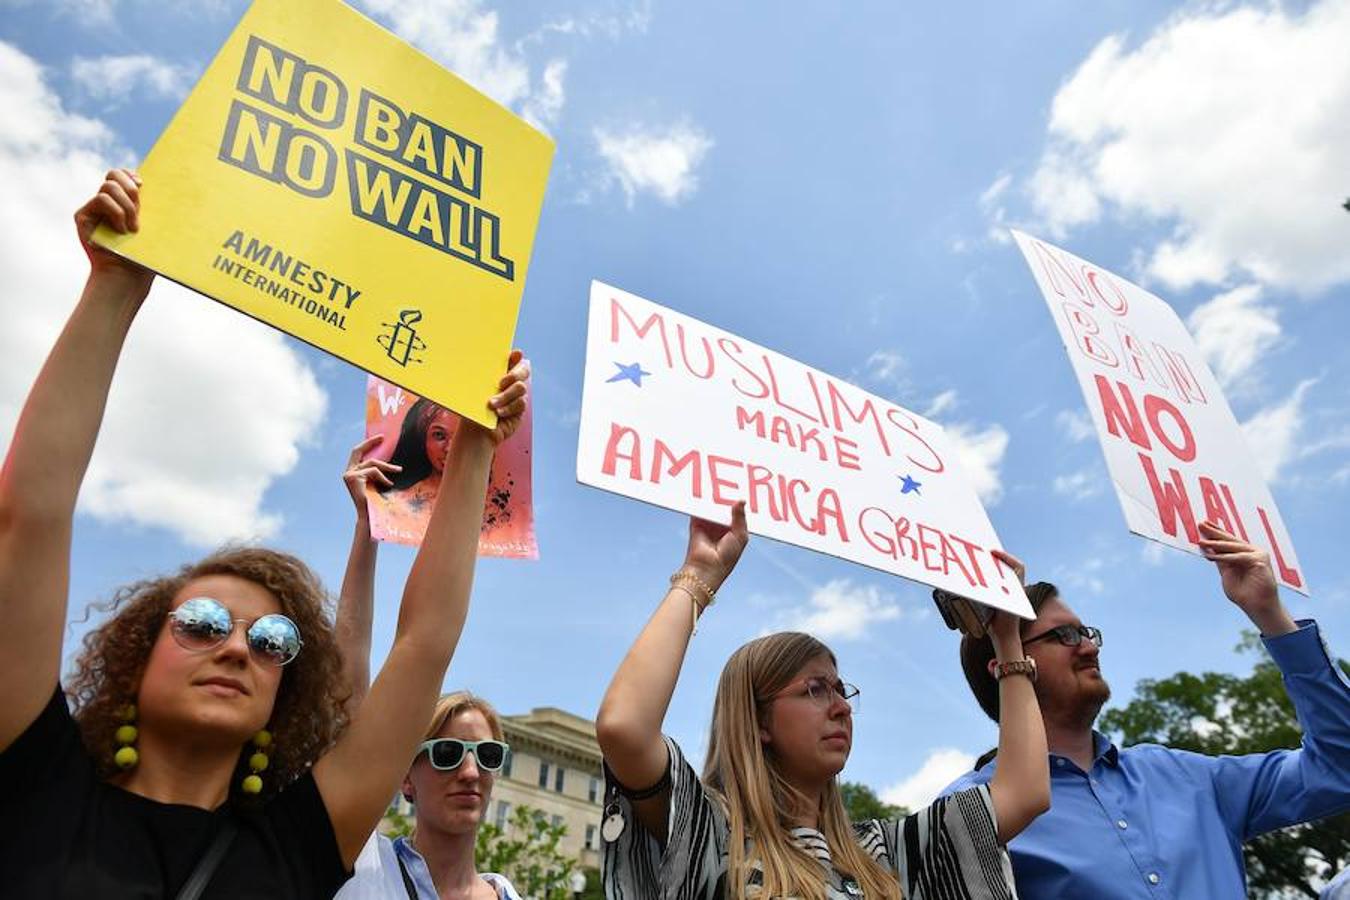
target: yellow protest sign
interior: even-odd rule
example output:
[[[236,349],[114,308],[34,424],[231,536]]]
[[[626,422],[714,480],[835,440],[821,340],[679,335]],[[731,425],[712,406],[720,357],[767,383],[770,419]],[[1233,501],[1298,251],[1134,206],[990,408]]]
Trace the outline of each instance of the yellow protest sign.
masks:
[[[122,236],[102,227],[95,237],[101,244],[177,281],[487,426],[496,422],[485,404],[502,374],[513,334],[553,149],[549,138],[359,13],[335,0],[255,0],[142,164],[140,232]]]

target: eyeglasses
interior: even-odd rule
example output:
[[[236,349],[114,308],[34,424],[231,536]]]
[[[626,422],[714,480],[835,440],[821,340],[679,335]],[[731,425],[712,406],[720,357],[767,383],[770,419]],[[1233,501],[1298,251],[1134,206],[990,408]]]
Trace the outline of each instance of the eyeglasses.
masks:
[[[232,618],[228,609],[217,600],[207,597],[197,597],[187,600],[169,614],[170,632],[177,643],[186,650],[194,652],[206,652],[223,645],[233,632],[235,622],[247,622],[246,640],[251,654],[257,661],[276,666],[284,666],[297,657],[303,644],[298,627],[290,618],[280,614],[267,614],[253,621]]]
[[[1052,638],[1062,645],[1072,647],[1079,646],[1084,638],[1088,639],[1095,647],[1100,648],[1103,644],[1103,636],[1101,630],[1093,626],[1065,624],[1048,630],[1039,635],[1022,641],[1023,648],[1038,641]]]
[[[467,741],[451,738],[440,738],[426,741],[418,747],[418,753],[426,751],[431,765],[439,771],[451,771],[456,769],[462,764],[468,753],[473,752],[478,768],[495,774],[504,767],[509,756],[510,749],[508,744],[497,740]]]
[[[838,680],[832,682],[823,677],[813,676],[791,683],[775,694],[775,698],[794,690],[800,684],[799,695],[808,696],[818,707],[827,708],[833,703],[836,696],[843,699],[849,706],[852,713],[860,712],[860,689],[855,685]]]

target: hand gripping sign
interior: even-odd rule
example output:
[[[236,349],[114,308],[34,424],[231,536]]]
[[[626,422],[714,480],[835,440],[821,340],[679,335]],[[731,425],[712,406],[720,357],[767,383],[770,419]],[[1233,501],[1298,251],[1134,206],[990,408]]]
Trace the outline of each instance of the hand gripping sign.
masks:
[[[1000,543],[972,486],[959,470],[949,439],[938,425],[883,399],[763,347],[600,282],[592,283],[577,466],[579,482],[672,509],[725,523],[731,504],[745,499],[750,531],[946,589],[1025,617],[1034,615],[1014,575],[990,554]]]
[[[1198,522],[1209,519],[1227,531],[1268,550],[1279,582],[1303,594],[1308,592],[1290,537],[1239,427],[1215,379],[1175,311],[1163,300],[1110,272],[1039,239],[1016,231],[1012,232],[1048,304],[1088,404],[1130,532],[1198,555]]]
[[[126,257],[485,425],[496,423],[484,400],[494,392],[511,344],[553,147],[547,137],[338,0],[255,0],[144,161],[139,234],[118,235],[102,227],[95,240]]]

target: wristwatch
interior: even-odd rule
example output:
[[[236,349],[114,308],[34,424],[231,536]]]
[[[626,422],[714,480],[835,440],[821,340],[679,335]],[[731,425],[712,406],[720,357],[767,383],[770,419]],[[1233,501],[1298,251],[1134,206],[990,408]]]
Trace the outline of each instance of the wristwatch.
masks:
[[[1025,675],[1034,683],[1037,677],[1037,668],[1034,658],[1027,657],[1023,659],[1009,661],[996,664],[994,672],[996,680],[1000,680],[1010,675]]]

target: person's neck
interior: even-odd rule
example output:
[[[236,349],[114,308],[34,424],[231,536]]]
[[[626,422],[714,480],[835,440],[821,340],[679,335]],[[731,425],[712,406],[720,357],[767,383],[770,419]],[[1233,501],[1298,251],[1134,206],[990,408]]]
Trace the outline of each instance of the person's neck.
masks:
[[[823,790],[823,785],[807,785],[795,784],[798,793],[796,805],[792,814],[789,819],[789,824],[793,827],[802,827],[818,830],[820,825],[819,819],[820,801]]]
[[[137,738],[138,763],[133,769],[112,779],[112,783],[130,792],[160,803],[184,805],[213,811],[227,801],[230,791],[230,781],[237,764],[242,745],[235,747],[216,745],[185,744],[179,741],[170,742],[158,739],[154,733],[143,729]]]
[[[1044,715],[1044,721],[1049,752],[1069,759],[1085,772],[1090,771],[1095,760],[1095,740],[1092,726],[1096,717],[1094,712],[1090,717],[1082,714],[1064,716]]]
[[[450,833],[419,827],[409,841],[422,857],[427,866],[438,895],[443,900],[461,900],[472,897],[480,882],[475,863],[476,834],[472,831],[460,833]]]

